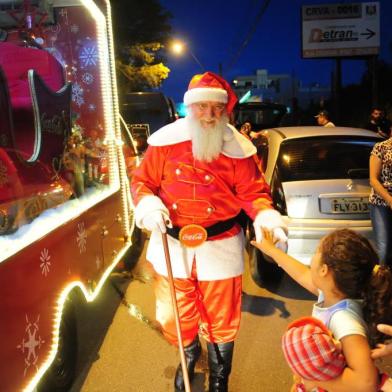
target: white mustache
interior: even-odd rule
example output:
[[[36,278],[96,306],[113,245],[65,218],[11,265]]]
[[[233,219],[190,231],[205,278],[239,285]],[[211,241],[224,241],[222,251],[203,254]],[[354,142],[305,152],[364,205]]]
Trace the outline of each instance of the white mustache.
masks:
[[[224,133],[228,120],[227,116],[223,116],[219,119],[197,119],[192,114],[187,117],[187,124],[189,127],[192,143],[192,151],[195,158],[200,161],[210,162],[217,159],[222,149],[224,138]],[[207,129],[203,126],[203,122],[213,124],[215,124]]]

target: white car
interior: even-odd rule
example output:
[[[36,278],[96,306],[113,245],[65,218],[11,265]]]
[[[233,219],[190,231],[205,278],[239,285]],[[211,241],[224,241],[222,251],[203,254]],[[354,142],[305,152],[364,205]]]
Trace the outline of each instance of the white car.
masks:
[[[270,129],[262,132],[258,145],[259,155],[262,159],[266,180],[270,185],[274,206],[283,216],[288,226],[288,253],[308,265],[321,238],[335,229],[347,227],[360,233],[372,240],[372,230],[369,214],[368,198],[370,193],[369,176],[369,157],[374,144],[382,140],[378,135],[371,131],[353,128],[341,127],[300,126]],[[249,252],[251,271],[255,280],[264,283],[281,277],[280,269],[266,260],[262,253],[252,247]]]

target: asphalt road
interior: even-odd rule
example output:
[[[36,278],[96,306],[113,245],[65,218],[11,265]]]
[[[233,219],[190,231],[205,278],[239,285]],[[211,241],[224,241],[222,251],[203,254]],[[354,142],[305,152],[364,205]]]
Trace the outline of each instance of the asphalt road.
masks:
[[[177,350],[166,342],[157,330],[154,320],[154,299],[152,287],[152,272],[145,260],[144,252],[130,275],[113,274],[105,286],[97,304],[83,308],[80,312],[80,317],[87,319],[79,336],[81,345],[80,360],[78,367],[78,377],[71,392],[160,392],[173,391],[173,378],[180,358]],[[314,298],[288,279],[284,279],[276,290],[268,290],[255,284],[246,268],[243,281],[242,325],[235,346],[232,372],[229,387],[230,392],[278,392],[289,391],[292,379],[291,374],[285,362],[280,346],[280,339],[288,323],[299,317],[310,314]],[[208,373],[207,358],[204,350],[196,368],[196,377],[192,384],[192,392],[201,392],[208,391]]]

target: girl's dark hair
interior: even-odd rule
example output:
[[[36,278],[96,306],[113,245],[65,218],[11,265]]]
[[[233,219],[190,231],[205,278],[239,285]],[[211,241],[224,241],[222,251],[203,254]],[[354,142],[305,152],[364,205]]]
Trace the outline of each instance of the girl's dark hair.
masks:
[[[381,265],[377,270],[373,272],[368,288],[365,293],[364,300],[364,305],[363,309],[364,313],[364,317],[368,325],[369,331],[369,338],[371,345],[375,346],[378,343],[385,341],[386,339],[390,339],[390,336],[383,334],[377,330],[377,324],[382,323],[392,325],[392,274],[390,268],[386,265]]]
[[[360,234],[348,229],[333,230],[333,232],[322,239],[320,246],[321,260],[330,268],[334,275],[335,284],[338,290],[349,298],[354,299],[364,299],[364,305],[363,307],[364,317],[369,329],[369,339],[372,346],[379,342],[386,339],[385,335],[378,332],[376,326],[380,323],[392,324],[392,273],[387,266],[374,267],[378,264],[378,258],[377,254],[368,240]]]

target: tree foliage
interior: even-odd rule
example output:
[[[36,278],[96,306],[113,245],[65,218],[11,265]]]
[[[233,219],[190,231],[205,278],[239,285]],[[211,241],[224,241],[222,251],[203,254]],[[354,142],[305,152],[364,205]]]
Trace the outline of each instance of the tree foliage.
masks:
[[[168,11],[164,10],[158,0],[112,0],[111,4],[112,8],[114,37],[115,41],[116,57],[116,63],[120,89],[122,93],[133,91],[149,90],[160,86],[163,80],[167,78],[170,71],[164,64],[164,58],[162,55],[161,50],[170,37],[171,29],[169,22],[171,15]]]
[[[340,113],[341,111],[341,125],[357,126],[361,127],[367,122],[370,111],[373,104],[372,99],[372,74],[369,67],[362,77],[360,84],[354,85],[350,85],[342,89],[342,95],[340,100],[341,104]],[[380,60],[376,60],[376,76],[377,92],[376,103],[386,110],[388,117],[392,119],[392,89],[387,86],[392,86],[392,65]]]

